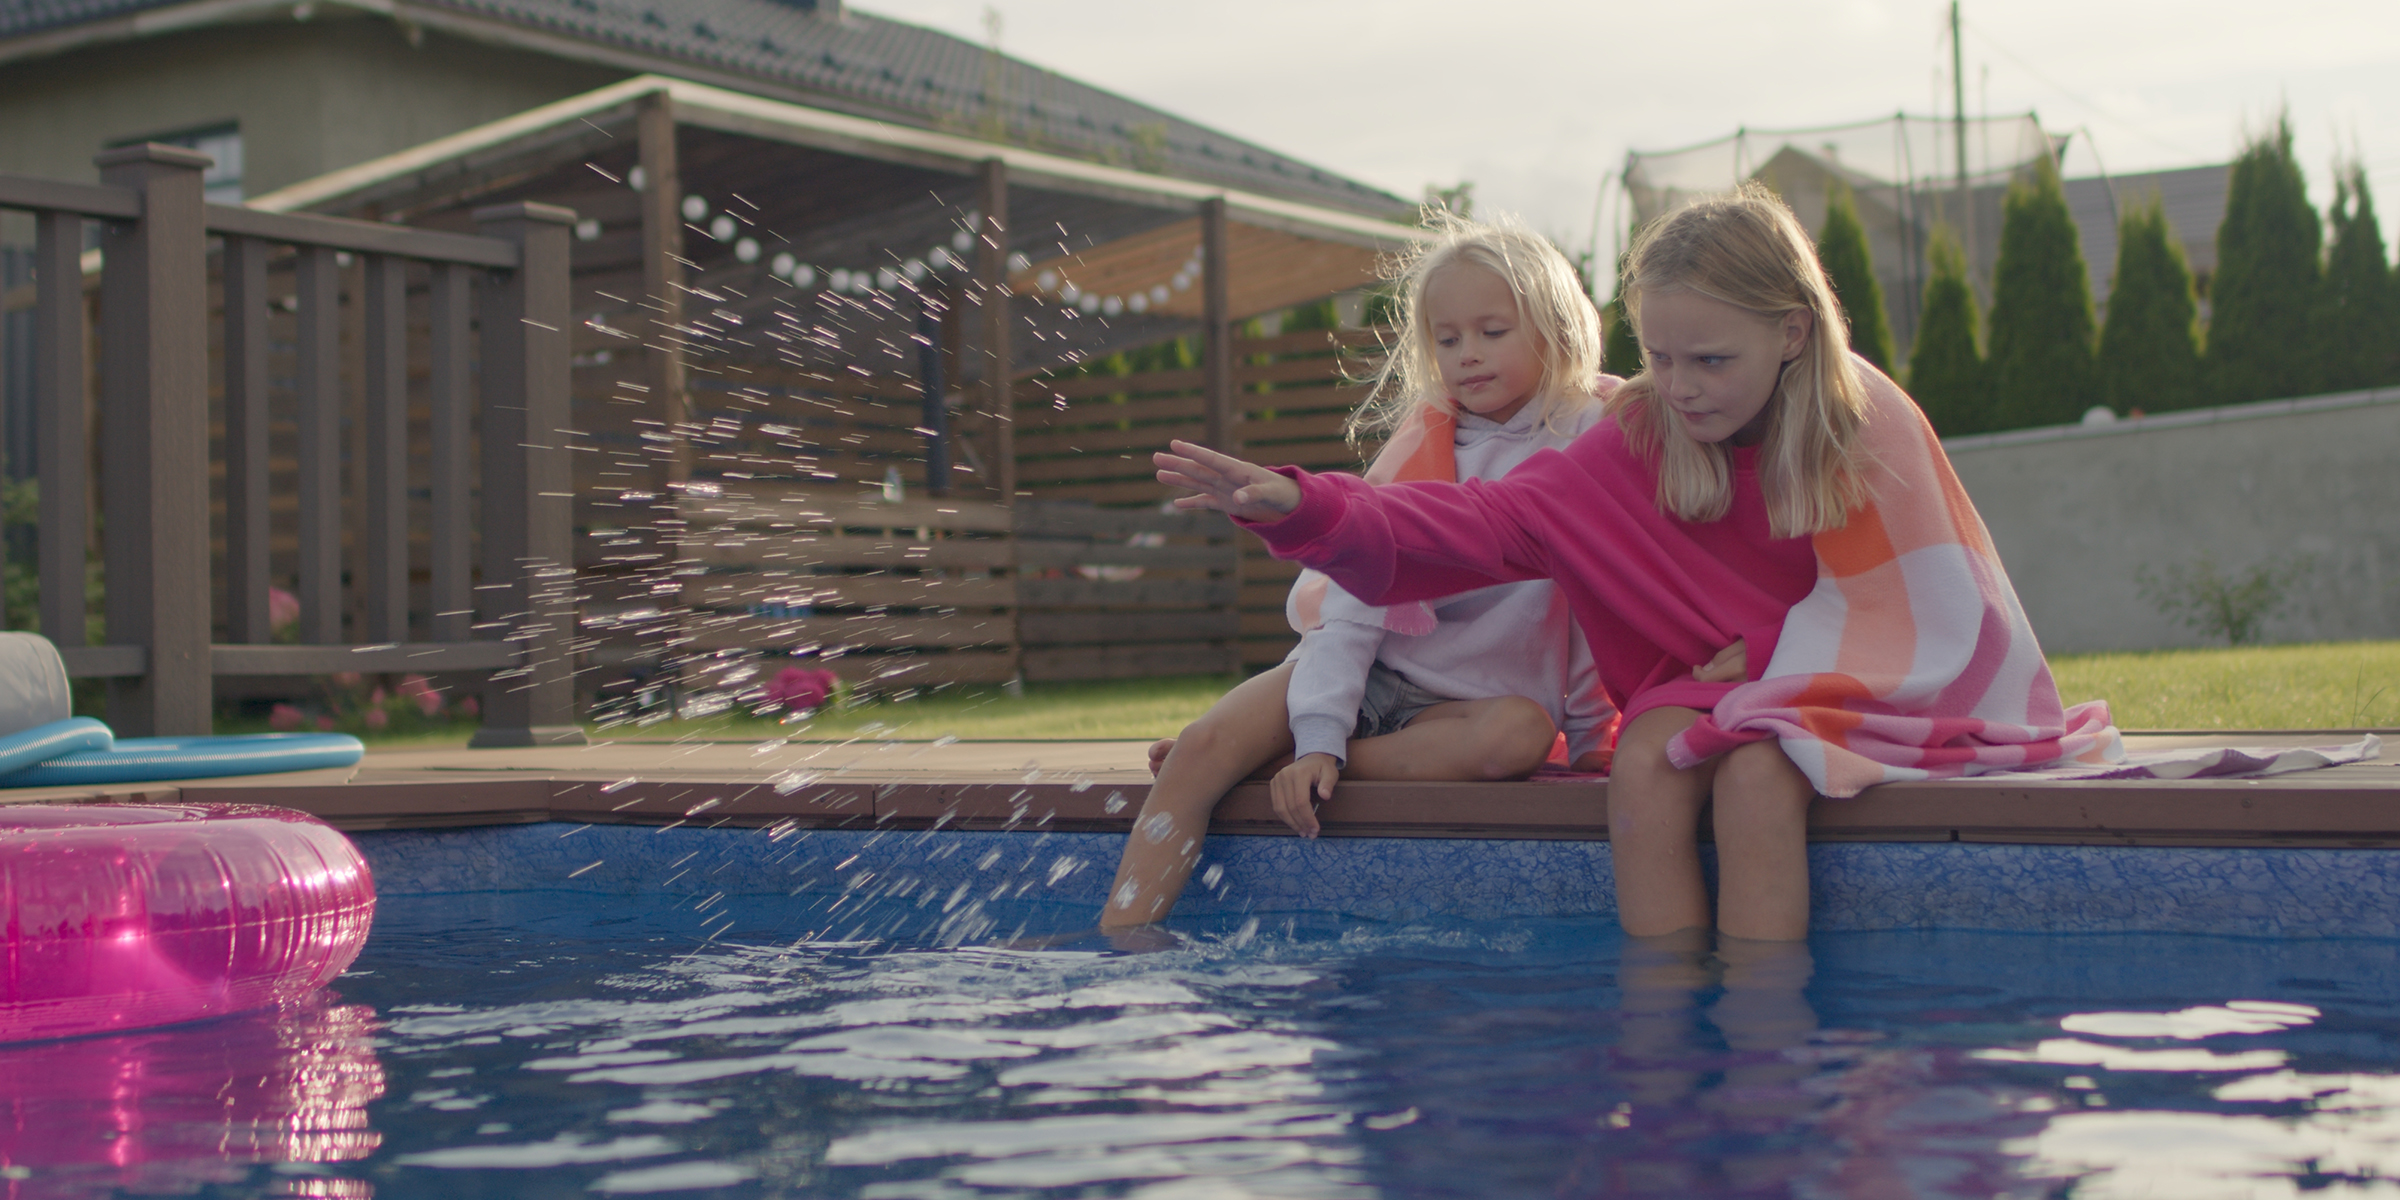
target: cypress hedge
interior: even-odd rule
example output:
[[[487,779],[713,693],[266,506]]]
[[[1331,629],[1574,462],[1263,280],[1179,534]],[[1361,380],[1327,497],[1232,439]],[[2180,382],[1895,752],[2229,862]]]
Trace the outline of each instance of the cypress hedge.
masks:
[[[2217,403],[2234,403],[2311,394],[2320,389],[2323,310],[2319,258],[2322,231],[2293,152],[2289,117],[2279,117],[2273,130],[2250,141],[2231,166],[2225,219],[2217,234],[2218,266],[2210,291],[2211,312],[2205,360],[2210,388]]]
[[[2400,383],[2400,285],[2387,265],[2385,247],[2362,166],[2353,164],[2336,179],[2336,200],[2331,215],[2333,237],[2327,258],[2325,280],[2326,318],[2322,328],[2325,339],[2323,388],[2332,392]]]
[[[1837,181],[1829,194],[1826,220],[1817,242],[1818,257],[1845,312],[1852,349],[1889,375],[1898,365],[1894,341],[1879,284],[1874,272],[1870,247],[1851,189]]]
[[[1909,390],[1940,435],[1954,436],[1985,431],[1989,426],[1984,364],[1978,345],[1978,312],[1962,247],[1947,227],[1935,228],[1928,250],[1929,273],[1908,373]]]
[[[1602,311],[1604,330],[1604,370],[1611,375],[1630,378],[1643,368],[1643,358],[1638,341],[1620,295],[1611,299]]]
[[[2092,354],[2095,329],[2089,279],[2077,232],[2054,162],[2046,154],[2037,161],[2034,178],[2013,183],[2005,199],[1988,335],[1988,361],[1994,429],[2007,429],[2074,423],[2099,397]]]
[[[2100,336],[2097,363],[2102,401],[2121,415],[2136,409],[2155,412],[2205,405],[2209,398],[2202,392],[2197,306],[2193,277],[2158,196],[2130,205],[2120,218],[2118,256],[2106,320]]]

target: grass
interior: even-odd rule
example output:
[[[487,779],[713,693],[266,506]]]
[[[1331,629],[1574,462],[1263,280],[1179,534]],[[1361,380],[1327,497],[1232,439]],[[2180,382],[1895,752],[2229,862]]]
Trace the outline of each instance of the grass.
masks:
[[[2116,725],[2129,730],[2231,730],[2389,728],[2400,726],[2400,641],[2371,641],[2053,657],[2052,666],[2063,698],[2071,703],[2092,699],[2108,699]]]
[[[2069,703],[2105,698],[2119,727],[2131,730],[2205,730],[2383,728],[2400,727],[2400,640],[2065,656],[2050,660],[2062,695]],[[1170,735],[1206,710],[1234,681],[1227,676],[1189,676],[1125,681],[1031,684],[1013,698],[997,687],[951,688],[896,702],[874,702],[824,713],[799,726],[743,715],[586,728],[596,741],[758,741],[777,736],[836,741],[859,736],[899,740],[1075,740],[1148,739]],[[367,737],[378,749],[433,749],[465,746],[471,727],[448,727]]]

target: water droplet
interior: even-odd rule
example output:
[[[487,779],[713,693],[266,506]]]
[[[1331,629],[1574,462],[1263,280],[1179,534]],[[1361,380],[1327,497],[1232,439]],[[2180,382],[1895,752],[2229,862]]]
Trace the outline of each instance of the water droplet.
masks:
[[[1090,790],[1094,785],[1093,781],[1087,776],[1078,776],[1070,788],[1072,793],[1080,793]]]
[[[1128,880],[1116,892],[1112,898],[1112,905],[1119,908],[1129,908],[1138,896],[1140,889],[1136,882]],[[1243,934],[1255,933],[1256,921],[1254,917],[1244,928]]]
[[[1100,811],[1112,816],[1125,811],[1125,792],[1110,792],[1107,799],[1100,802]]]
[[[956,744],[960,739],[954,734],[945,734],[936,738],[932,744],[935,748]]]
[[[1023,766],[1023,782],[1030,783],[1036,782],[1041,778],[1043,773],[1036,761],[1030,761]]]
[[[1083,863],[1079,858],[1062,855],[1053,863],[1048,872],[1046,884],[1053,886],[1082,867]]]
[[[1222,865],[1210,865],[1202,874],[1202,883],[1204,887],[1213,888],[1223,879],[1224,869]]]
[[[1162,812],[1153,814],[1140,822],[1139,829],[1145,840],[1154,844],[1161,843],[1174,832],[1174,820],[1167,814]]]
[[[606,785],[600,789],[603,794],[612,794],[638,782],[638,777],[629,777]]]

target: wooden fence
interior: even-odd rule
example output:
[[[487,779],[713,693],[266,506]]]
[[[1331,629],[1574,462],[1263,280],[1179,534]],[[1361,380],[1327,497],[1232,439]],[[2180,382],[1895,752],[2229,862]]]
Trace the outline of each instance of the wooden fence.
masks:
[[[1203,370],[1189,369],[1020,382],[1015,389],[1017,469],[1020,488],[1038,500],[1079,502],[1113,507],[1156,508],[1174,494],[1155,480],[1150,455],[1174,438],[1206,441],[1207,420]],[[1236,420],[1230,449],[1269,466],[1296,465],[1312,470],[1358,470],[1365,459],[1343,438],[1343,425],[1366,391],[1352,380],[1366,375],[1387,334],[1378,328],[1299,332],[1232,341]],[[1233,612],[1242,665],[1251,669],[1279,662],[1297,640],[1283,616],[1283,602],[1298,569],[1269,557],[1255,538],[1241,535]]]
[[[1088,679],[1224,672],[1236,665],[1233,529],[1216,515],[1109,509],[1074,503],[1022,502],[1011,509],[986,501],[863,496],[853,491],[775,484],[734,487],[704,483],[687,487],[677,507],[682,528],[672,539],[680,581],[676,606],[624,603],[595,623],[624,645],[642,647],[691,676],[695,665],[714,655],[792,654],[829,667],[855,684],[886,693],[947,684]]]
[[[570,667],[575,611],[568,440],[568,209],[520,203],[477,212],[480,237],[204,203],[199,176],[211,160],[183,149],[145,144],[101,154],[99,187],[0,174],[0,206],[35,216],[35,411],[38,428],[40,625],[78,676],[110,680],[110,722],[123,735],[208,733],[215,677],[391,671],[489,672],[480,745],[578,740]],[[275,643],[269,608],[270,560],[287,543],[302,611],[299,644]],[[105,645],[85,645],[85,555],[103,528]],[[87,346],[84,223],[100,221],[97,346]],[[356,519],[344,528],[343,422],[353,407]],[[209,239],[219,238],[220,336],[212,356]],[[344,322],[358,344],[353,388],[344,388]],[[211,507],[222,513],[221,569],[212,581]],[[343,259],[356,256],[356,302],[345,309]],[[423,393],[423,439],[412,439],[411,385]],[[276,533],[278,496],[288,496],[286,533]],[[427,579],[424,602],[412,605],[411,577]],[[210,417],[211,383],[220,389],[221,416]],[[223,618],[212,622],[210,596],[223,596]],[[96,394],[99,440],[86,399]]]

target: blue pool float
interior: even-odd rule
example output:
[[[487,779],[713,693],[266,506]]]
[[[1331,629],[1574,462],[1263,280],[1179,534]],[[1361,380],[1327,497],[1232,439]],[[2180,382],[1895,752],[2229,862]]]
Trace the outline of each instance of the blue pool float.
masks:
[[[363,743],[344,734],[279,734],[116,739],[105,724],[87,717],[71,717],[67,676],[54,646],[45,639],[28,633],[0,633],[0,788],[99,785],[275,773],[356,765],[363,755]]]

